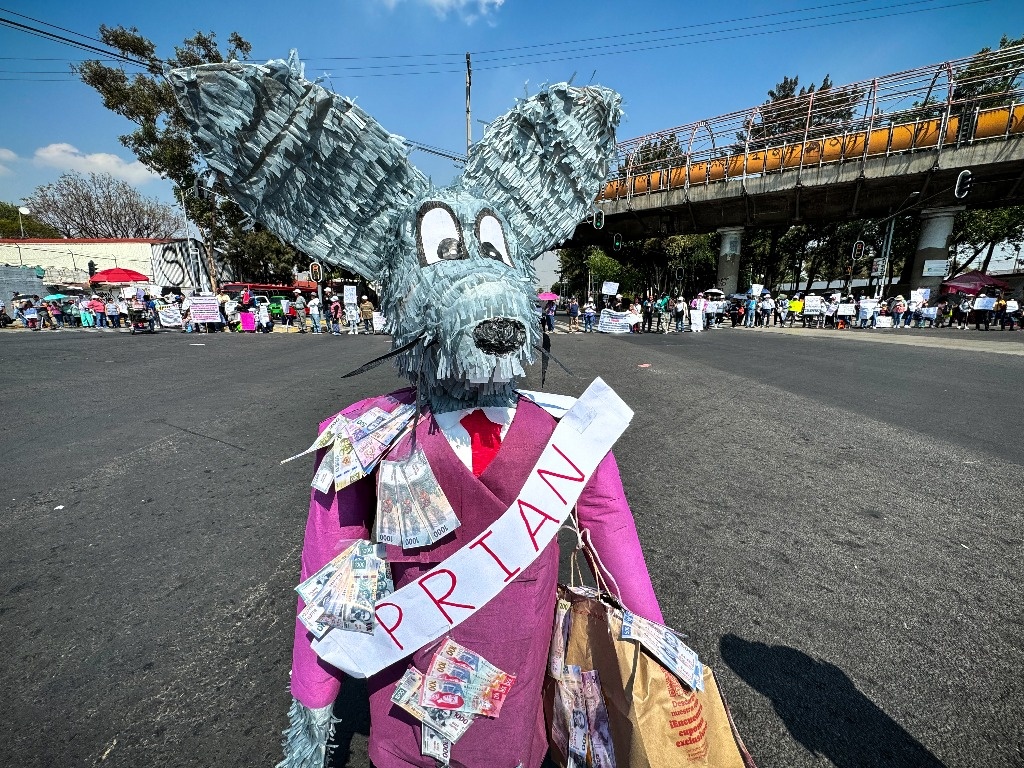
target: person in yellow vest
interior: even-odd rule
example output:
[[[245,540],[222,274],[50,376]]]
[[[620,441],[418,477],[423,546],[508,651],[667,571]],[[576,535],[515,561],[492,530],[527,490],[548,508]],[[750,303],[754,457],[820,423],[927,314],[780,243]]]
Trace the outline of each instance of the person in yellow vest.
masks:
[[[800,294],[796,294],[793,299],[790,300],[789,305],[789,319],[790,327],[792,328],[797,315],[802,314],[804,306],[804,301]]]

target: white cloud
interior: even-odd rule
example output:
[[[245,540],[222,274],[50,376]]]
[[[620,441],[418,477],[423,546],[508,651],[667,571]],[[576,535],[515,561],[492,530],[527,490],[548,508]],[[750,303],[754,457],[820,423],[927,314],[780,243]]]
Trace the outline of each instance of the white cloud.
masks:
[[[7,175],[13,172],[9,165],[11,163],[19,159],[16,153],[6,148],[0,147],[0,175]]]
[[[505,0],[411,0],[432,9],[443,18],[450,13],[456,13],[465,23],[472,23],[479,18],[488,16],[493,12],[497,10],[504,4]],[[379,0],[388,10],[393,10],[402,0]]]
[[[34,163],[63,170],[87,173],[106,173],[132,184],[142,184],[159,178],[138,161],[128,162],[116,155],[109,153],[100,153],[84,154],[71,144],[63,143],[55,143],[37,149],[34,154]]]

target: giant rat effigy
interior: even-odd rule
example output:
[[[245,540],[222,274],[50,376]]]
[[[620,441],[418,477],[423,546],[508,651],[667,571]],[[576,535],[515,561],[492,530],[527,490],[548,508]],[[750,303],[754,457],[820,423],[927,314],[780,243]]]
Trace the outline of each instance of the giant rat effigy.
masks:
[[[559,553],[556,533],[563,523],[575,524],[594,554],[593,564],[632,614],[660,624],[662,619],[611,448],[633,412],[599,379],[577,400],[517,390],[517,379],[541,352],[533,260],[568,237],[590,208],[614,156],[621,97],[606,87],[549,84],[491,123],[469,154],[464,171],[449,187],[435,188],[408,160],[408,147],[350,100],[306,80],[294,53],[289,60],[259,64],[232,62],[174,70],[168,76],[204,158],[244,212],[312,257],[379,283],[396,366],[412,387],[358,401],[322,423],[316,443],[317,464],[303,546],[291,679],[292,704],[284,742],[286,768],[322,766],[333,727],[332,708],[346,674],[367,678],[371,710],[370,757],[377,768],[437,765],[538,768],[549,748],[542,696],[556,605]]]

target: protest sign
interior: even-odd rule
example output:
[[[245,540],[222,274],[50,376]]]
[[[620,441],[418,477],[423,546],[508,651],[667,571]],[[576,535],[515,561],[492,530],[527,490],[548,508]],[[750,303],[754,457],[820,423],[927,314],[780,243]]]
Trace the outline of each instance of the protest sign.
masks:
[[[196,296],[191,297],[190,316],[192,321],[204,323],[212,322],[216,323],[221,321],[219,309],[219,304],[216,296]]]
[[[854,316],[856,313],[856,305],[852,303],[842,303],[838,305],[837,312],[837,316]]]
[[[862,299],[860,305],[859,318],[863,320],[866,319],[870,319],[873,314],[878,311],[878,301],[871,299]]]
[[[917,304],[930,299],[930,288],[922,288],[920,289],[915,289],[910,291],[910,301]]]
[[[180,327],[182,324],[182,316],[179,307],[175,305],[167,305],[158,309],[158,314],[161,326],[166,327]]]
[[[355,304],[357,301],[356,286],[349,285],[345,285],[343,291],[343,302],[346,304]]]
[[[926,307],[921,309],[921,314],[923,318],[928,319],[934,320],[937,315],[937,307]]]
[[[1019,309],[1019,305],[1018,301],[1014,300],[1008,300],[1006,306],[1006,312],[1009,313],[1017,312]]]
[[[374,333],[383,333],[386,323],[386,319],[381,312],[373,312],[372,325]]]
[[[752,284],[749,289],[748,294],[755,297],[755,298],[759,298],[764,288],[763,284]]]
[[[702,311],[698,309],[691,309],[690,313],[691,331],[699,331],[703,330],[704,324],[704,316]]]
[[[803,314],[808,315],[816,315],[823,314],[823,302],[821,297],[809,295],[805,297],[804,302]]]
[[[883,316],[879,315],[876,320],[876,327],[881,328],[893,328],[893,321],[891,316]]]
[[[633,313],[625,312],[617,312],[606,309],[601,312],[599,317],[598,328],[598,332],[609,333],[629,333],[631,326],[642,321],[641,317]]]
[[[614,296],[618,293],[619,283],[615,282],[606,281],[602,283],[601,293],[604,295]]]
[[[976,310],[986,311],[994,309],[996,298],[994,297],[979,297],[974,300],[973,308]]]
[[[375,604],[375,624],[373,634],[331,632],[312,644],[314,651],[328,663],[355,677],[365,678],[402,659],[449,632],[500,593],[511,580],[528,568],[548,545],[570,513],[591,476],[631,420],[634,412],[598,377],[559,422],[519,494],[503,515],[472,541],[426,573]]]

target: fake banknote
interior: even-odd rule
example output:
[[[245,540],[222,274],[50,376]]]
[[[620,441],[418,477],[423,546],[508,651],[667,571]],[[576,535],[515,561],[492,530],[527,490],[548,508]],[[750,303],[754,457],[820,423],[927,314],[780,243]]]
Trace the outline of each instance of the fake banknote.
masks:
[[[684,684],[693,690],[703,690],[703,666],[696,653],[682,642],[672,630],[624,610],[622,617],[622,630],[619,637],[636,641],[641,645]]]

